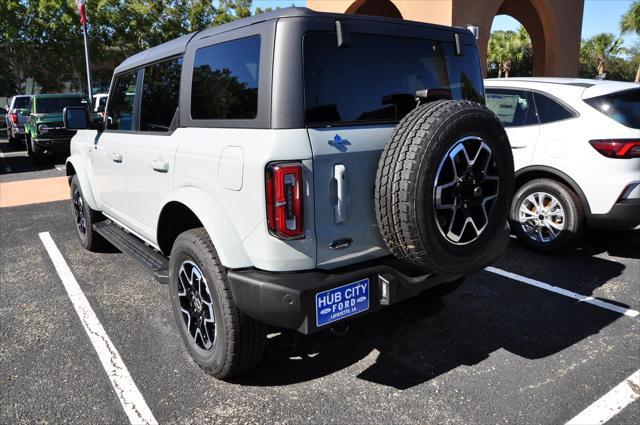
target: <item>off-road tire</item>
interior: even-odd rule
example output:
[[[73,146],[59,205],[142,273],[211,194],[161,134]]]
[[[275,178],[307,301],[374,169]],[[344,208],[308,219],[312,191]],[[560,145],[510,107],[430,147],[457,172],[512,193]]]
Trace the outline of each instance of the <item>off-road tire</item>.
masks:
[[[112,245],[105,239],[93,229],[93,224],[105,220],[105,217],[98,211],[91,209],[85,199],[79,184],[78,178],[75,174],[71,179],[70,184],[71,210],[73,220],[77,235],[81,245],[90,252],[103,252]],[[81,205],[84,222],[85,231],[82,233],[78,219],[78,213],[76,209],[77,203],[76,197],[78,194],[81,199]]]
[[[532,250],[546,254],[558,252],[569,248],[579,239],[584,229],[585,213],[579,198],[574,191],[562,183],[552,179],[541,178],[527,182],[517,190],[513,197],[510,213],[510,222],[511,230],[518,238],[522,244]],[[519,209],[524,200],[530,195],[537,192],[547,193],[556,197],[564,211],[564,228],[556,238],[549,242],[542,242],[534,240],[527,234],[519,220]]]
[[[30,135],[27,132],[24,136],[24,141],[28,156],[32,158],[34,157],[34,153],[32,148],[31,139]]]
[[[513,188],[513,160],[507,136],[501,123],[494,113],[484,106],[470,101],[439,101],[419,107],[403,118],[392,134],[382,153],[377,170],[375,189],[375,206],[377,222],[386,246],[399,259],[433,273],[444,274],[464,274],[476,271],[488,261],[492,247],[499,237],[504,237],[504,227],[507,221]],[[434,204],[435,185],[438,168],[450,149],[466,137],[481,138],[490,148],[493,156],[492,164],[497,168],[498,180],[497,195],[483,231],[473,241],[463,245],[453,243],[445,237],[439,229]]]
[[[239,310],[235,305],[228,282],[225,268],[221,263],[214,246],[204,228],[197,228],[181,233],[177,238],[172,248],[170,258],[170,295],[172,307],[177,325],[182,338],[194,361],[207,373],[219,379],[227,379],[257,365],[263,357],[266,340],[265,328],[263,324],[254,320]],[[207,350],[200,347],[189,333],[182,314],[178,293],[179,284],[178,277],[180,268],[185,260],[194,262],[202,272],[208,285],[213,302],[215,322],[215,334],[213,346]]]

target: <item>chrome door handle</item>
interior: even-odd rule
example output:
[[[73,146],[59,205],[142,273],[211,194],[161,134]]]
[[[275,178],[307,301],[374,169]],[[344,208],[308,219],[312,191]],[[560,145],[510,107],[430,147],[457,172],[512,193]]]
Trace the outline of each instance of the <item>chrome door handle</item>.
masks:
[[[346,167],[342,164],[336,164],[334,167],[334,176],[336,187],[336,195],[334,209],[334,220],[336,224],[340,224],[346,221],[347,212],[346,207],[347,196],[346,191]]]
[[[169,163],[160,159],[154,159],[151,164],[151,168],[155,171],[164,173],[168,172],[169,168]]]
[[[122,153],[116,152],[111,152],[111,155],[112,161],[118,163],[122,163],[123,161],[123,157]]]

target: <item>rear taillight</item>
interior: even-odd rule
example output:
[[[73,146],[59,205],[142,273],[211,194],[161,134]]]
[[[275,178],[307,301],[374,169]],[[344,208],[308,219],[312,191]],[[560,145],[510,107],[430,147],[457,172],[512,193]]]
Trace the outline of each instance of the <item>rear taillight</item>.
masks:
[[[601,140],[591,140],[590,143],[600,154],[610,158],[640,158],[640,139],[603,139]]]
[[[11,115],[11,119],[14,124],[18,124],[18,116],[17,112],[12,112]]]
[[[267,220],[269,229],[272,235],[282,239],[296,239],[304,237],[303,222],[303,192],[302,163],[278,163],[268,165],[266,171],[266,190]]]

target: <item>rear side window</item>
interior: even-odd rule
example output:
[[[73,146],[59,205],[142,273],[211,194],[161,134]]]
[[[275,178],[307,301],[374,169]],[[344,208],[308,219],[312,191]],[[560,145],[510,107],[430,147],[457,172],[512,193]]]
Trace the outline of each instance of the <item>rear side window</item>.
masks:
[[[535,92],[534,97],[540,123],[544,124],[567,119],[572,118],[575,116],[573,112],[568,109],[557,101],[545,95]]]
[[[129,131],[133,130],[133,120],[134,102],[138,71],[133,71],[128,73],[122,74],[116,77],[112,91],[109,97],[107,116],[107,129]]]
[[[640,89],[632,89],[585,100],[585,102],[599,111],[621,124],[634,129],[640,129]]]
[[[195,54],[191,96],[191,119],[222,119],[226,120],[241,119],[253,119],[257,116],[258,104],[259,62],[260,56],[260,36],[251,36],[198,49]]]
[[[518,90],[504,89],[486,88],[486,104],[500,119],[505,127],[514,127],[537,124],[538,122],[531,92],[527,90]]]
[[[183,58],[176,58],[174,59],[153,64],[145,67],[142,90],[142,96],[140,108],[140,131],[153,131],[166,132],[170,131],[172,122],[178,108],[180,81]]]
[[[343,49],[337,46],[335,33],[309,32],[304,35],[304,71],[306,120],[308,125],[319,125],[333,123],[361,123],[396,122],[416,106],[415,96],[418,90],[449,88],[449,81],[440,43],[422,39],[355,33],[351,35],[352,45]]]

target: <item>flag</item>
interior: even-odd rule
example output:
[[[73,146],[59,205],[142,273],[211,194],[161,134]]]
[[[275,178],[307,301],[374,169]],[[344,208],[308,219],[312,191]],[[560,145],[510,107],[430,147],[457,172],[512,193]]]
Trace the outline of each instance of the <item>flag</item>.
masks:
[[[86,25],[87,21],[86,8],[86,0],[77,0],[77,4],[80,16],[80,21],[82,25]]]

